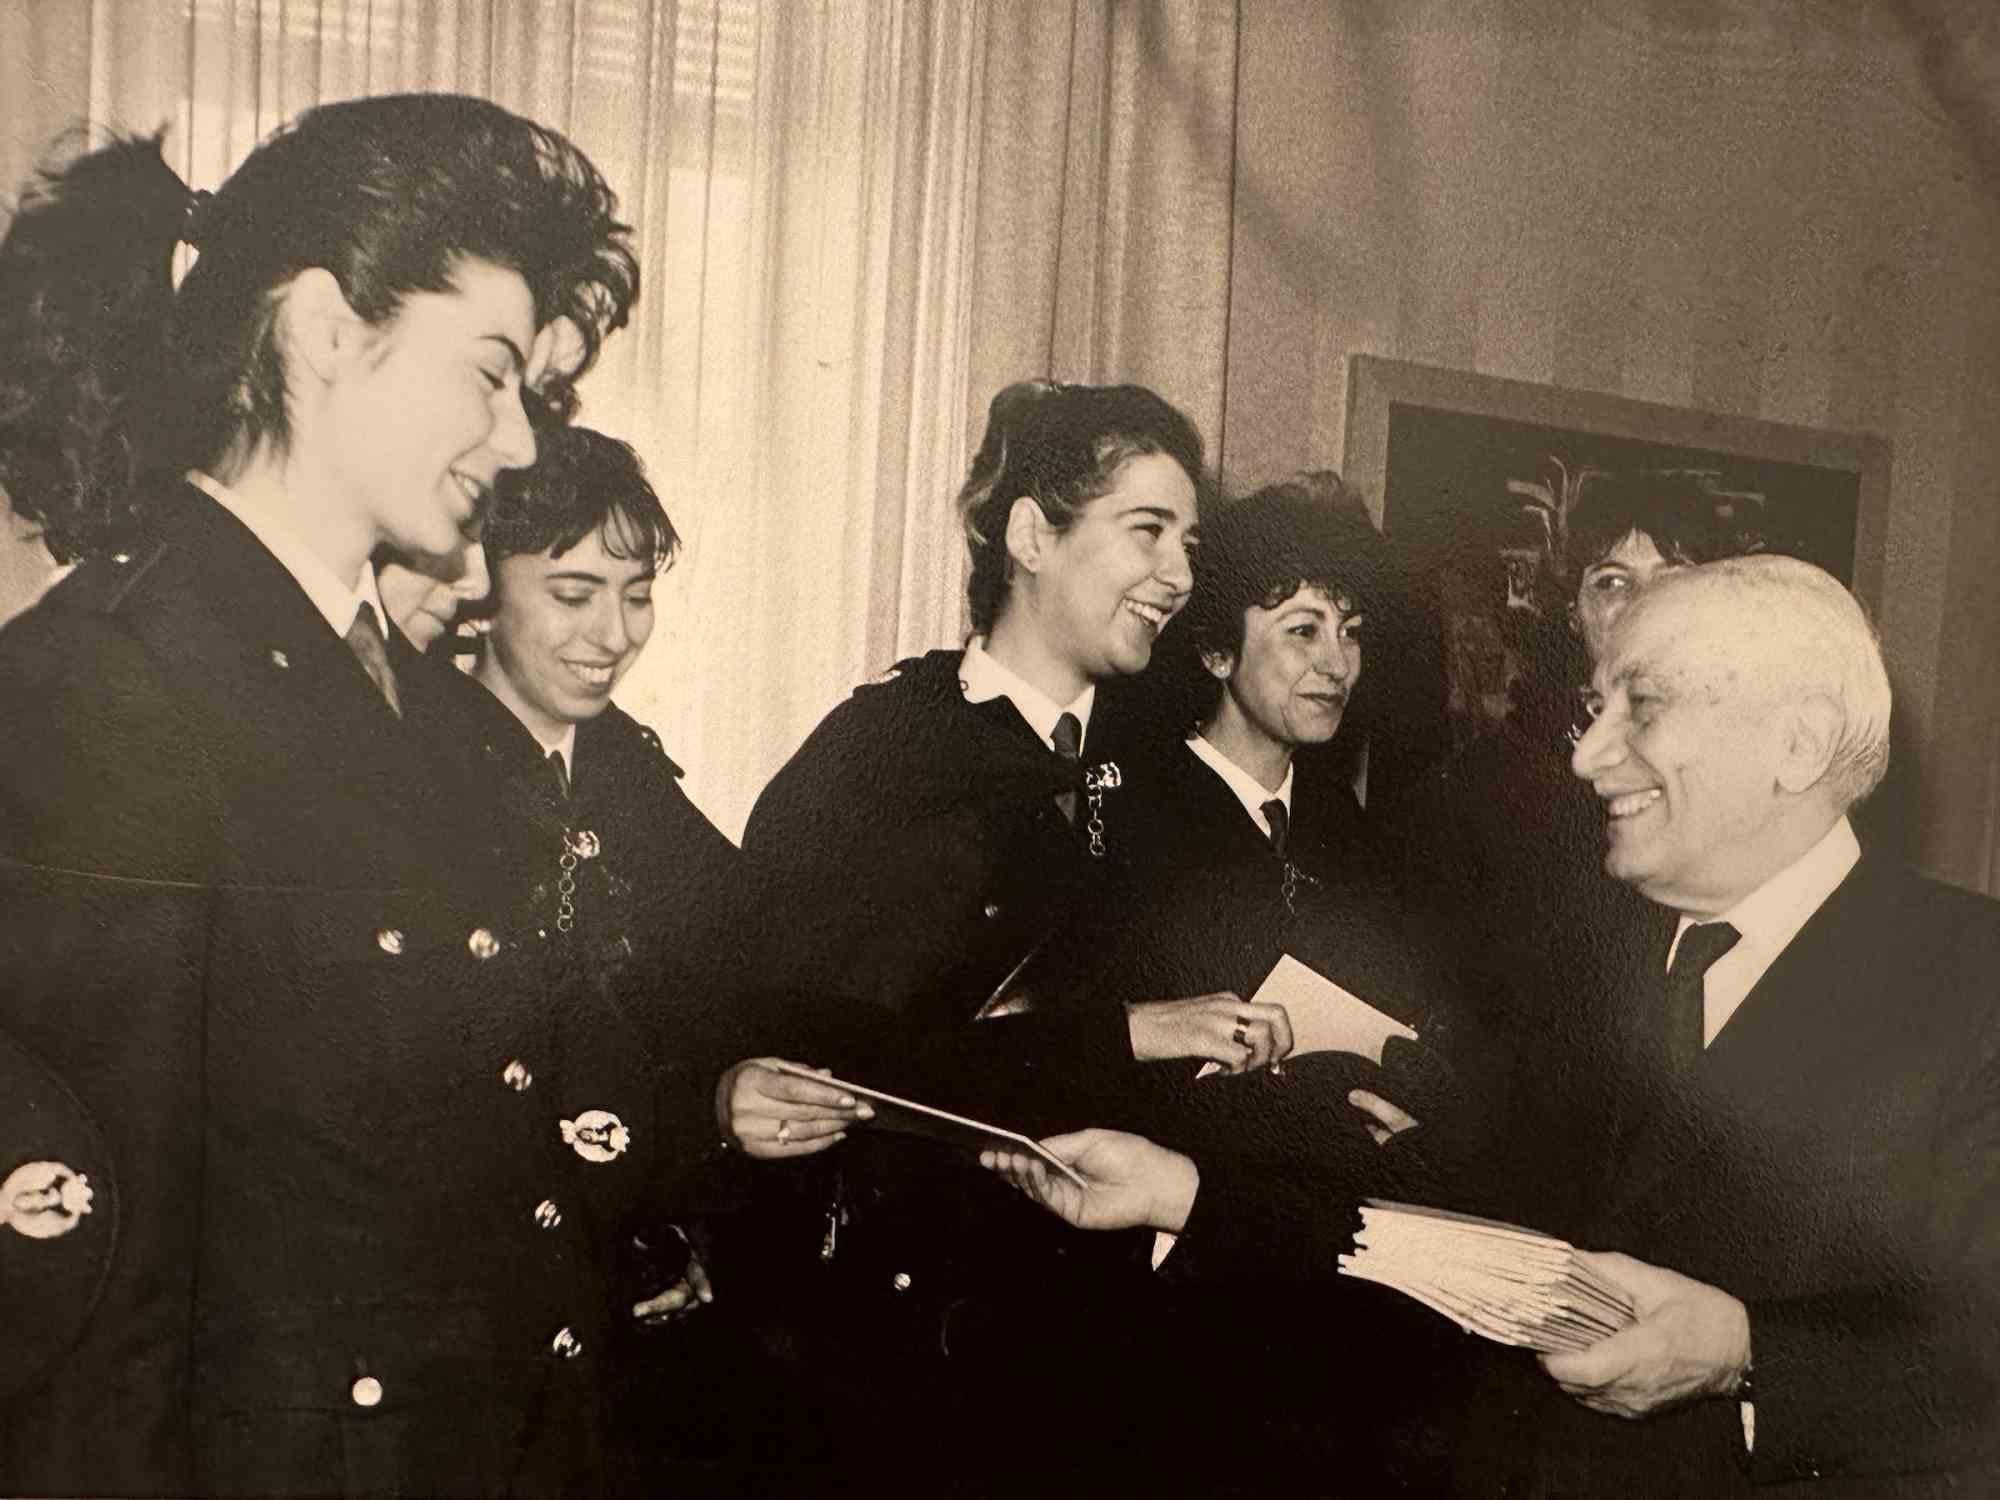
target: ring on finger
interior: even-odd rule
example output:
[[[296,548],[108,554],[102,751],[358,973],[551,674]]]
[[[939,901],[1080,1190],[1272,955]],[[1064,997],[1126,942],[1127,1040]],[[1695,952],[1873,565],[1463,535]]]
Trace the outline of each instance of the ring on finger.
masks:
[[[788,1144],[791,1140],[791,1122],[787,1119],[781,1121],[777,1130],[775,1139],[782,1144]]]
[[[1233,1032],[1233,1039],[1236,1045],[1246,1047],[1250,1046],[1246,1028],[1247,1023],[1240,1021]]]

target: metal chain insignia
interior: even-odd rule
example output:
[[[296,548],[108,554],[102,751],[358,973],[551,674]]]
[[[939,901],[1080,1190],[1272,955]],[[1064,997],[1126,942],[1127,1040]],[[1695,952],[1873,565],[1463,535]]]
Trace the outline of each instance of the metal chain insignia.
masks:
[[[1103,793],[1122,786],[1122,774],[1115,762],[1105,762],[1085,770],[1084,778],[1087,795],[1088,817],[1086,823],[1090,854],[1095,858],[1103,858],[1106,852],[1104,840],[1105,825],[1102,819]]]
[[[558,861],[561,872],[557,885],[558,897],[558,909],[556,923],[558,930],[566,934],[573,930],[575,915],[573,899],[576,888],[575,871],[578,865],[578,856],[566,840],[564,850]]]

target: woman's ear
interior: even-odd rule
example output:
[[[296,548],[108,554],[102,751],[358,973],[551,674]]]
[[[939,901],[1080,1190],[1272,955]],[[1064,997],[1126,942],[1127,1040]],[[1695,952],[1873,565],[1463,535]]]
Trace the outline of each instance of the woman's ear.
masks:
[[[280,338],[289,364],[294,370],[308,371],[322,383],[331,383],[351,366],[372,342],[373,329],[352,309],[334,276],[324,268],[312,267],[294,276],[281,293],[282,305],[279,312]]]
[[[1050,525],[1038,504],[1030,497],[1024,495],[1016,498],[1009,510],[1005,534],[1006,549],[1014,565],[1032,574],[1038,571],[1044,553],[1055,534],[1055,528]]]
[[[1233,672],[1235,665],[1234,653],[1211,649],[1204,649],[1200,654],[1201,664],[1208,673],[1220,681],[1227,681]]]

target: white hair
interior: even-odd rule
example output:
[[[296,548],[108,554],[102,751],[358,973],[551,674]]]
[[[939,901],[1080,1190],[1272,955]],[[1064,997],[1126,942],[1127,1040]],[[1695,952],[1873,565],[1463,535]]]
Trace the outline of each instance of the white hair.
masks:
[[[1823,782],[1844,811],[1859,803],[1879,785],[1889,764],[1892,695],[1877,633],[1860,602],[1832,576],[1812,564],[1783,556],[1757,555],[1717,560],[1693,570],[1686,577],[1726,589],[1758,621],[1761,640],[1786,687],[1801,694],[1825,694],[1840,707],[1841,722]]]

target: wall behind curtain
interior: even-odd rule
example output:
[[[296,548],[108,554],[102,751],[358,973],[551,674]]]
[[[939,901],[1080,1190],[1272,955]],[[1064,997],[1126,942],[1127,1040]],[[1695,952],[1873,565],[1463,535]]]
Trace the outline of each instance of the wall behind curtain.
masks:
[[[1895,443],[1886,579],[1879,615],[1919,800],[1912,852],[1929,873],[2000,893],[2000,451],[2000,10],[1983,0],[1704,0],[1421,0],[1329,6],[1305,0],[1247,0],[1244,11],[1226,428],[1231,473],[1250,480],[1341,457],[1348,355],[1360,351],[1778,421],[1884,433]]]
[[[583,419],[636,443],[688,546],[660,591],[659,629],[619,695],[689,769],[688,789],[727,831],[738,833],[758,790],[828,706],[902,656],[963,638],[963,555],[951,502],[993,391],[1026,375],[1152,381],[1214,434],[1223,406],[1236,62],[1234,0],[916,3],[906,0],[291,0],[0,0],[0,177],[19,182],[54,133],[83,119],[137,130],[169,125],[169,159],[194,186],[214,186],[269,129],[315,102],[410,88],[477,92],[565,131],[599,163],[637,229],[646,282],[636,317],[586,383]],[[24,602],[48,563],[19,545],[1,549],[0,587]]]

